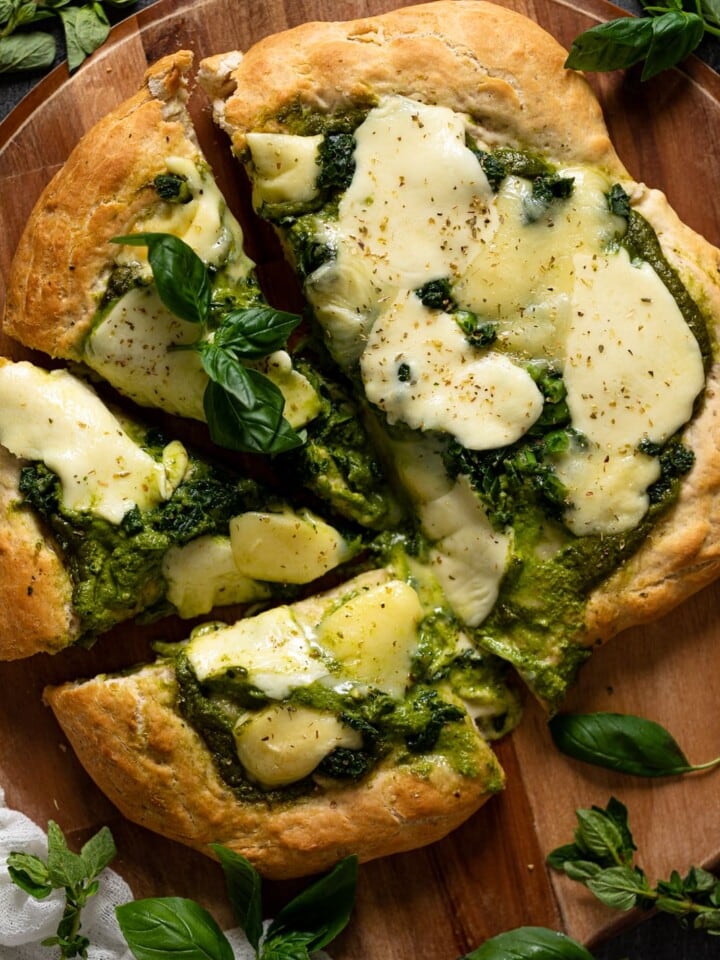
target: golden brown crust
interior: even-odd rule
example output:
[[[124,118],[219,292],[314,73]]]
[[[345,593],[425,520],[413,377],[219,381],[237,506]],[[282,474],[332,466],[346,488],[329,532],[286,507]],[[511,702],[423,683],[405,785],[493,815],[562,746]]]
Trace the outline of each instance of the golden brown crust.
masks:
[[[444,1],[402,9],[378,17],[347,23],[312,23],[263,40],[243,55],[226,53],[202,62],[200,80],[213,97],[216,119],[230,135],[236,154],[244,154],[246,134],[252,130],[283,131],[289,108],[303,107],[326,114],[391,93],[399,93],[468,113],[477,121],[487,142],[510,144],[536,151],[559,163],[589,163],[611,172],[631,195],[633,206],[653,225],[665,254],[717,332],[720,324],[720,252],[679,220],[662,193],[634,182],[613,150],[597,100],[582,76],[564,69],[566,50],[528,18],[481,0]],[[697,460],[691,474],[683,483],[679,499],[632,559],[590,596],[580,643],[589,645],[662,614],[720,575],[720,369],[716,365],[709,374],[704,406],[686,434]]]
[[[3,572],[0,582],[0,660],[14,660],[42,652],[54,653],[71,643],[78,635],[78,623],[71,604],[72,584],[60,556],[31,512],[18,506],[20,496],[18,486],[21,463],[0,446],[0,568]]]
[[[538,151],[557,161],[594,163],[623,175],[624,169],[612,148],[597,101],[582,75],[562,68],[567,52],[548,33],[526,17],[483,0],[449,0],[403,8],[376,17],[340,23],[314,22],[265,38],[243,55],[226,54],[207,59],[201,64],[200,81],[215,99],[216,118],[231,136],[235,151],[241,155],[248,130],[279,131],[284,129],[280,116],[296,104],[321,113],[333,113],[391,92],[442,105],[470,115],[480,127],[493,133],[494,138]]]
[[[365,860],[418,847],[441,838],[465,820],[501,785],[501,772],[488,746],[477,737],[478,777],[468,779],[452,772],[446,763],[438,759],[428,777],[418,775],[405,768],[386,764],[358,785],[341,788],[319,788],[313,794],[286,805],[272,807],[238,800],[218,776],[207,748],[193,729],[177,714],[175,675],[170,665],[159,663],[122,677],[99,677],[87,682],[46,689],[45,696],[83,765],[102,790],[130,820],[210,855],[209,844],[219,842],[247,857],[266,877],[279,878],[299,876],[325,869],[352,852]]]
[[[104,118],[88,132],[41,195],[21,237],[8,282],[3,329],[25,345],[62,358],[81,359],[82,345],[97,309],[100,285],[112,266],[115,248],[107,241],[130,231],[134,223],[158,198],[151,184],[156,175],[165,171],[165,158],[170,155],[195,158],[200,154],[184,106],[185,76],[192,64],[192,53],[183,50],[159,61],[147,71],[144,88]]]

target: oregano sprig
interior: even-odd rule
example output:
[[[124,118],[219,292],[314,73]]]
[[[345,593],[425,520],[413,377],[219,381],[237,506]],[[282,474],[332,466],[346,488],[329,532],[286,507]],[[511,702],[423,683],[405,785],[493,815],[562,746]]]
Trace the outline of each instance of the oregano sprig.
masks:
[[[14,883],[37,900],[45,899],[55,889],[65,890],[65,908],[56,935],[43,941],[43,946],[59,946],[61,959],[79,957],[86,959],[89,941],[81,932],[81,911],[89,899],[97,893],[99,886],[98,876],[116,856],[116,849],[110,830],[105,826],[85,844],[78,853],[71,852],[61,829],[55,821],[48,823],[48,855],[46,861],[36,855],[19,852],[10,853],[7,860],[9,873]]]
[[[720,878],[700,867],[691,867],[685,877],[674,870],[668,880],[660,880],[653,887],[643,869],[633,862],[636,848],[629,825],[626,807],[613,796],[605,809],[595,806],[590,809],[576,811],[578,825],[574,834],[574,842],[557,848],[548,855],[547,861],[550,866],[584,885],[602,902],[612,908],[623,911],[638,908],[644,910],[656,909],[674,916],[684,924],[720,936]]]
[[[646,777],[663,777],[707,770],[720,766],[720,757],[701,764],[691,764],[672,735],[659,723],[634,715],[609,712],[597,712],[586,714],[558,714],[549,721],[549,728],[555,745],[563,753],[581,761],[620,772]]]
[[[283,347],[289,335],[301,320],[298,316],[266,305],[255,305],[247,309],[235,309],[222,312],[219,318],[213,309],[211,272],[201,258],[182,239],[170,234],[145,232],[117,237],[112,242],[135,246],[147,246],[148,260],[159,297],[173,315],[198,327],[198,338],[192,343],[176,349],[193,349],[199,353],[202,366],[209,379],[203,398],[204,409],[212,440],[229,449],[255,453],[276,454],[301,446],[303,440],[283,416],[285,401],[279,388],[262,373],[243,362],[257,360]],[[211,316],[217,325],[209,331]]]
[[[643,3],[648,17],[622,17],[599,24],[582,33],[573,41],[565,66],[569,68],[587,71],[608,71],[627,68],[644,61],[640,79],[646,80],[679,63],[698,47],[706,33],[720,37],[720,2],[716,0],[692,0],[693,9],[684,9],[683,0],[669,0],[658,4]]]

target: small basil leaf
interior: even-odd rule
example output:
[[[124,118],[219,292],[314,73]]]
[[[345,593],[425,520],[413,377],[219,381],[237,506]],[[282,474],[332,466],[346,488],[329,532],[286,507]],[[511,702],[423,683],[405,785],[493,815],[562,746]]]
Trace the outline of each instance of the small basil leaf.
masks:
[[[596,809],[590,810],[577,810],[576,814],[579,826],[575,834],[576,842],[587,854],[591,854],[601,862],[616,862],[621,858],[623,850],[623,835],[614,822],[602,812]]]
[[[213,338],[215,344],[231,351],[237,356],[248,358],[260,358],[284,346],[290,334],[300,322],[300,316],[265,306],[256,306],[245,310],[232,311],[224,317]]]
[[[648,777],[670,776],[689,771],[692,767],[674,738],[659,724],[637,716],[612,713],[599,712],[592,714],[559,714],[552,718],[549,725],[554,743],[561,752],[581,761],[621,772]]]
[[[106,40],[110,30],[110,26],[107,17],[99,3],[92,3],[80,7],[69,6],[59,10],[59,15],[62,22],[65,36],[68,67],[71,72],[77,68],[89,54],[93,52]]]
[[[566,861],[562,866],[563,870],[569,878],[579,882],[586,882],[589,878],[594,877],[603,869],[598,863],[579,859],[581,860]]]
[[[465,956],[462,960],[593,960],[592,955],[581,945],[564,934],[540,927],[522,927],[498,935],[485,942],[482,946]]]
[[[586,885],[596,897],[608,906],[620,910],[629,910],[635,907],[639,896],[649,891],[649,887],[631,867],[625,866],[609,867],[585,881]]]
[[[251,945],[257,952],[263,929],[261,890],[261,878],[258,872],[246,858],[219,844],[212,844],[211,847],[218,857],[224,873],[229,898],[232,905],[234,914]]]
[[[260,960],[311,960],[308,945],[313,938],[311,934],[290,932],[286,935],[264,941],[260,955]]]
[[[566,68],[590,71],[606,71],[627,68],[640,61],[646,56],[653,38],[652,17],[622,17],[593,27],[582,33],[574,40],[565,63]]]
[[[87,877],[84,863],[81,857],[69,849],[62,831],[56,822],[51,820],[48,824],[48,857],[47,862],[49,877],[54,886],[61,887],[65,886],[74,888],[80,885]]]
[[[246,370],[248,377],[253,383],[251,403],[247,404],[213,380],[208,384],[204,394],[204,409],[213,442],[232,450],[270,454],[277,454],[302,445],[303,440],[283,418],[284,399],[280,391],[265,377],[253,370]]]
[[[681,62],[698,46],[703,37],[705,28],[702,18],[696,14],[678,10],[672,10],[652,19],[652,39],[646,56],[641,79],[646,80]]]
[[[267,940],[281,938],[298,931],[308,934],[307,949],[311,953],[320,950],[338,935],[348,923],[354,903],[358,873],[358,857],[349,856],[342,860],[326,875],[301,893],[281,910],[267,931]]]
[[[8,871],[12,881],[27,893],[36,899],[45,899],[53,889],[46,864],[36,855],[14,852],[8,855],[7,861]]]
[[[89,878],[97,877],[102,871],[115,857],[117,852],[112,834],[108,827],[103,827],[82,846],[80,856],[85,867],[86,873]]]
[[[700,0],[700,9],[702,14],[708,22],[716,26],[720,26],[720,0]]]
[[[712,934],[720,933],[720,909],[705,911],[696,916],[692,924],[694,929],[699,930],[704,930]]]
[[[159,296],[169,311],[179,318],[190,322],[204,324],[208,317],[211,299],[211,285],[209,273],[202,260],[189,245],[175,235],[160,233],[139,233],[113,238],[112,242],[137,246],[147,246],[149,261]]]
[[[138,900],[116,907],[116,914],[120,928],[134,957],[138,960],[170,960],[174,956],[187,959],[194,958],[205,960],[234,960],[232,947],[210,914],[194,901],[182,898],[169,897]]]
[[[38,31],[30,31],[0,38],[0,73],[27,70],[35,70],[48,68],[52,65],[56,52],[56,42],[51,34]]]
[[[584,852],[577,844],[566,844],[555,849],[548,854],[546,858],[547,864],[557,870],[563,870],[565,862],[582,860]]]

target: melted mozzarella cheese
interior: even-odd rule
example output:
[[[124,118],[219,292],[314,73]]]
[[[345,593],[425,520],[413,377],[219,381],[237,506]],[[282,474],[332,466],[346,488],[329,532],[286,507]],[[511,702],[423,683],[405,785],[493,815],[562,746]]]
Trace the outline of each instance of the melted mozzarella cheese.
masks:
[[[575,506],[565,518],[574,533],[618,533],[636,526],[648,508],[647,486],[659,477],[659,463],[636,450],[642,438],[662,444],[690,419],[696,398],[704,385],[704,373],[701,352],[674,299],[649,264],[633,264],[625,250],[603,256],[576,255],[574,262],[573,316],[568,338],[564,375],[573,426],[588,440],[587,449],[565,459],[558,467],[558,474],[569,490]]]
[[[167,584],[166,597],[182,618],[189,618],[209,613],[215,606],[242,603],[266,598],[270,595],[267,586],[240,573],[234,561],[230,538],[219,535],[205,535],[185,544],[171,547],[163,557],[162,572]]]
[[[360,362],[366,397],[386,412],[388,423],[403,422],[412,428],[426,431],[435,430],[450,434],[468,449],[492,449],[509,444],[520,438],[535,421],[543,409],[543,397],[527,371],[503,354],[476,350],[470,344],[453,317],[443,311],[428,311],[414,294],[404,294],[374,324]]]
[[[64,370],[46,371],[26,362],[14,363],[7,362],[0,365],[0,442],[17,457],[43,462],[61,478],[63,504],[69,509],[90,513],[117,524],[133,506],[147,509],[168,498],[185,473],[188,461],[184,448],[177,441],[165,448],[162,462],[157,461],[137,445],[90,387]]]
[[[273,133],[251,133],[246,137],[254,168],[253,187],[253,205],[258,209],[265,203],[307,202],[317,195],[317,179],[320,172],[318,161],[318,149],[324,138],[322,134],[308,137]]]
[[[336,717],[305,707],[273,704],[256,713],[242,718],[235,728],[234,735],[238,756],[248,776],[265,789],[279,788],[298,781],[309,775],[328,754],[338,747],[357,749],[362,748],[362,735],[341,723]]]

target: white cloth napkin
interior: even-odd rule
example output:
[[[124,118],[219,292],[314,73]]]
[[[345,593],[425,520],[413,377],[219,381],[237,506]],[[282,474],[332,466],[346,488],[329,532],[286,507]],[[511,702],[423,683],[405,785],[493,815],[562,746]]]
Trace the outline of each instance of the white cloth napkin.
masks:
[[[47,837],[43,830],[25,815],[6,806],[4,790],[0,787],[0,960],[49,960],[58,953],[40,945],[43,939],[55,935],[65,902],[63,891],[53,891],[47,899],[38,901],[27,894],[11,881],[7,868],[7,857],[10,852],[24,852],[47,858]],[[129,886],[118,874],[108,868],[101,874],[99,891],[83,909],[81,932],[91,941],[87,960],[133,960],[118,926],[114,911],[116,906],[134,899]],[[255,954],[242,931],[238,928],[224,932],[233,947],[236,960],[254,960]],[[331,960],[325,953],[317,953],[315,957]]]

